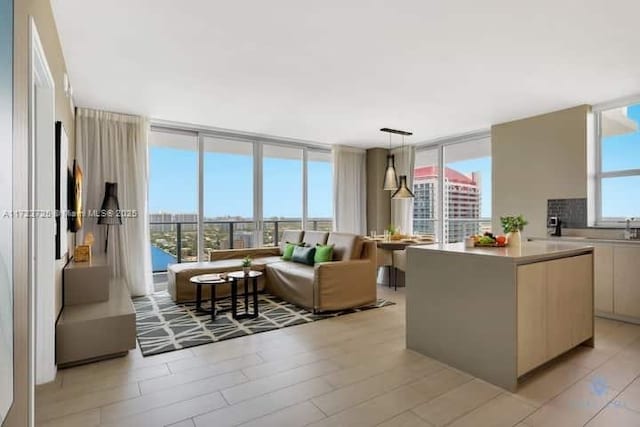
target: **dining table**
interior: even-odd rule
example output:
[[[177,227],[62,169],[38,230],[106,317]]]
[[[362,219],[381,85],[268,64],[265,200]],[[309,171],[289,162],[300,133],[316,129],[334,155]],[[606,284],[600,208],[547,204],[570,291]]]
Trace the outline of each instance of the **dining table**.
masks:
[[[382,236],[377,237],[366,237],[367,240],[374,241],[376,242],[376,246],[379,251],[383,251],[389,255],[380,257],[378,259],[385,259],[389,260],[383,264],[385,265],[378,265],[379,268],[386,267],[382,272],[382,274],[378,274],[379,280],[376,281],[381,284],[385,284],[397,290],[398,284],[396,267],[393,262],[393,252],[405,250],[408,246],[419,245],[429,245],[435,243],[433,239],[429,238],[415,238],[393,239],[385,238]]]

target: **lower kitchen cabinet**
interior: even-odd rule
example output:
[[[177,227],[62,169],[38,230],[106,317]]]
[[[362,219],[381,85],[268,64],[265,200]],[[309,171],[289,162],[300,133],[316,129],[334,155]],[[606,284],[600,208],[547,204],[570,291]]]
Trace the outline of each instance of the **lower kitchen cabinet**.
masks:
[[[614,254],[614,248],[612,245],[600,244],[596,244],[594,250],[594,275],[595,293],[595,307],[596,313],[613,313],[614,309],[614,280],[613,276]]]
[[[593,282],[593,256],[589,254],[518,266],[517,273],[517,312],[518,316],[517,337],[517,372],[521,375],[593,337]]]
[[[614,254],[613,261],[613,276],[614,292],[613,311],[616,315],[640,318],[640,247],[618,245],[613,247]]]

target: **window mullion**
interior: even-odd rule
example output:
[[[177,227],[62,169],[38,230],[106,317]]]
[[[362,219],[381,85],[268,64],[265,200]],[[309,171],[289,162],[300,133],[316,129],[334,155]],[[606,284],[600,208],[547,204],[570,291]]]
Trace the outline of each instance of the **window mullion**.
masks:
[[[302,226],[303,230],[308,230],[308,153],[307,148],[303,148],[302,153],[302,205]]]
[[[204,186],[204,135],[198,134],[198,194],[197,237],[197,260],[200,262],[204,261]]]

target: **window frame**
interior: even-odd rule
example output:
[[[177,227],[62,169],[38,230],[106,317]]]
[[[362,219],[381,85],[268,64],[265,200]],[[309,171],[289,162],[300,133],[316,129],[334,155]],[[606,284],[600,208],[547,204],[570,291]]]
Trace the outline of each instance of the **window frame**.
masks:
[[[300,149],[302,153],[301,159],[302,165],[302,211],[301,223],[304,230],[309,225],[308,210],[308,169],[307,164],[309,152],[320,152],[331,155],[331,146],[312,143],[307,141],[275,137],[257,134],[231,131],[222,129],[156,120],[151,120],[149,132],[159,132],[195,135],[197,139],[197,186],[197,205],[196,210],[198,217],[197,230],[197,258],[199,262],[205,261],[204,233],[200,231],[204,229],[204,170],[205,138],[221,139],[249,143],[253,144],[254,215],[253,222],[255,223],[256,243],[258,247],[263,245],[264,222],[263,205],[263,146],[277,146]]]
[[[640,177],[640,168],[628,169],[612,171],[603,171],[603,146],[602,123],[602,114],[609,110],[621,107],[627,107],[640,104],[640,96],[639,96],[592,107],[594,126],[595,142],[593,145],[594,149],[593,176],[593,197],[594,201],[592,204],[595,213],[595,217],[592,223],[594,227],[609,228],[625,228],[627,217],[603,217],[603,204],[602,183],[604,179],[613,178],[636,176]],[[640,218],[634,218],[634,224],[640,223]]]
[[[442,138],[421,144],[416,145],[416,154],[421,151],[436,150],[437,159],[435,165],[438,171],[437,182],[437,196],[438,202],[435,208],[435,217],[425,220],[434,222],[436,231],[436,241],[445,243],[445,233],[446,227],[445,223],[450,221],[461,222],[474,222],[478,221],[492,223],[492,218],[481,217],[477,219],[473,218],[445,218],[445,192],[446,188],[444,180],[444,167],[446,166],[445,149],[453,145],[474,142],[482,142],[487,141],[491,144],[491,131],[480,131],[467,134],[451,137]],[[415,224],[415,218],[413,220]]]

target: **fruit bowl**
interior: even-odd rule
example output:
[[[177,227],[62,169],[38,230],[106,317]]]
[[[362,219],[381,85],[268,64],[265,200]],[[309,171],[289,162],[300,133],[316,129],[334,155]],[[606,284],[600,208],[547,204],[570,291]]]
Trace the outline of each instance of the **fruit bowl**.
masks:
[[[508,245],[505,243],[501,244],[497,242],[484,244],[476,242],[475,244],[474,242],[474,247],[505,247]]]
[[[474,241],[474,247],[504,247],[508,244],[505,236],[494,236],[491,232],[487,232],[482,235],[477,235],[472,237]]]

